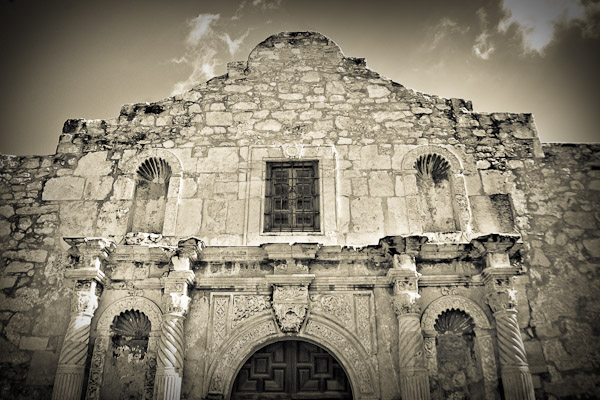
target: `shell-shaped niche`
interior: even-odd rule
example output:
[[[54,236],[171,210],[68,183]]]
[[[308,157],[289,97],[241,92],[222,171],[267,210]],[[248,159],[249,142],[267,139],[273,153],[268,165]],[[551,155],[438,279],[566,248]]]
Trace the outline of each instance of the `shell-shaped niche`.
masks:
[[[417,171],[417,178],[425,180],[433,180],[434,183],[438,183],[448,178],[448,172],[450,169],[450,164],[440,155],[434,153],[432,154],[425,154],[420,156],[416,161],[414,166]]]
[[[113,324],[111,328],[115,335],[121,336],[130,340],[147,340],[151,330],[151,325],[150,321],[146,315],[136,310],[128,310],[115,317]]]
[[[137,170],[137,174],[139,178],[150,182],[157,183],[167,183],[171,175],[171,169],[168,163],[164,159],[156,157],[151,157],[144,161]]]
[[[450,333],[461,335],[473,333],[474,323],[472,318],[463,311],[453,309],[442,312],[436,320],[434,327],[437,332],[441,334]]]

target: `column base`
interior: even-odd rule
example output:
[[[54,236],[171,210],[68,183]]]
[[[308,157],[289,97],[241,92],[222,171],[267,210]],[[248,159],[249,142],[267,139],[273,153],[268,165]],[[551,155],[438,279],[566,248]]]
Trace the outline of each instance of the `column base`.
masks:
[[[501,374],[502,376],[502,383],[504,390],[504,396],[506,400],[535,400],[532,378],[528,366],[503,366]]]
[[[154,400],[179,400],[181,396],[182,374],[174,368],[168,368],[156,372],[155,380],[154,395]]]
[[[80,400],[82,391],[84,376],[84,366],[78,365],[58,365],[52,395],[52,400]]]
[[[405,400],[429,400],[430,398],[429,376],[427,370],[419,368],[403,368],[400,372],[400,379],[402,399]]]

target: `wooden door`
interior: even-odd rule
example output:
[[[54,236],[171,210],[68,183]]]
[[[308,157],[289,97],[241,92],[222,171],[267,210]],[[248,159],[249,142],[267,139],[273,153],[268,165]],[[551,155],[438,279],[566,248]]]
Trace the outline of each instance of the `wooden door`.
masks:
[[[351,388],[345,372],[336,360],[324,349],[311,343],[300,341],[280,341],[267,346],[259,350],[244,364],[235,380],[231,398],[236,400],[241,399],[352,399]]]

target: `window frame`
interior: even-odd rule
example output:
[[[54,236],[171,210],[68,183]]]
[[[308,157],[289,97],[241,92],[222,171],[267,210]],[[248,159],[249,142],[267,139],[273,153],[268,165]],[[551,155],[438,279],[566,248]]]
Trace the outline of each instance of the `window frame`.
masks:
[[[267,160],[265,167],[265,187],[262,218],[263,222],[262,232],[266,234],[303,234],[310,234],[321,233],[321,192],[319,160],[288,159],[286,160]],[[275,195],[277,182],[273,170],[282,170],[287,168],[289,185],[283,185],[294,189],[306,184],[298,182],[303,179],[311,179],[310,186],[311,192],[309,196],[305,195],[300,197],[305,200],[310,199],[311,206],[309,211],[304,206],[298,207],[298,197],[294,199],[283,195],[279,196]],[[312,216],[312,224],[297,224],[298,216],[303,214]],[[283,224],[276,226],[274,219],[276,215],[287,216],[289,221],[287,225]],[[307,170],[308,166],[312,171],[312,177],[298,177],[294,171]],[[278,199],[281,203],[280,208],[274,208]],[[283,207],[284,201],[288,201],[288,207]]]

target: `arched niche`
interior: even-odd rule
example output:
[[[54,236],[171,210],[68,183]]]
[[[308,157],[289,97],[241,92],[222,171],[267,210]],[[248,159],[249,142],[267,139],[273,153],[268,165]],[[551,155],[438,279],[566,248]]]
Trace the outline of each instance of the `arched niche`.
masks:
[[[265,315],[241,325],[236,329],[236,333],[223,342],[215,352],[219,356],[214,359],[209,367],[207,377],[207,395],[229,399],[235,379],[243,365],[256,351],[269,344],[282,340],[298,339],[307,341],[321,347],[335,357],[346,373],[351,385],[353,395],[355,399],[376,397],[379,391],[376,370],[369,357],[357,340],[345,330],[336,324],[324,318],[310,316],[298,334],[282,333],[271,315]]]
[[[474,331],[474,348],[479,360],[484,382],[485,399],[496,399],[498,395],[498,380],[496,362],[490,322],[482,308],[472,300],[461,296],[453,295],[441,297],[430,303],[423,313],[421,319],[421,328],[424,334],[424,339],[425,355],[429,372],[431,376],[437,375],[438,362],[437,355],[437,345],[436,345],[438,333],[436,329],[436,322],[443,313],[454,310],[463,312],[471,318],[475,326]]]
[[[471,232],[471,211],[467,194],[462,162],[450,149],[437,145],[425,145],[413,148],[404,155],[401,164],[401,169],[407,193],[411,193],[407,197],[408,214],[412,218],[410,222],[412,232],[439,232],[446,233],[459,231],[464,232]],[[430,167],[437,168],[443,171],[443,178],[434,184],[426,184],[422,179],[424,175],[422,170]],[[447,206],[440,208],[439,204]]]
[[[175,234],[177,215],[177,207],[182,181],[183,171],[184,171],[182,162],[178,156],[172,152],[166,149],[147,149],[138,153],[125,162],[121,168],[127,179],[133,186],[130,192],[133,197],[132,212],[130,218],[129,227],[128,231],[135,233],[139,230],[134,222],[136,210],[144,207],[136,203],[139,192],[138,187],[140,180],[139,172],[147,168],[148,160],[159,160],[159,163],[163,163],[168,167],[169,173],[168,180],[164,183],[167,189],[164,198],[164,202],[161,206],[162,227],[153,230],[160,230],[157,232],[147,232],[161,234],[167,236],[171,236]]]
[[[139,312],[149,319],[151,325],[150,330],[147,349],[148,365],[148,378],[143,398],[152,398],[153,390],[153,374],[155,367],[157,346],[160,336],[162,320],[162,312],[159,306],[151,300],[141,297],[127,297],[118,300],[108,306],[100,315],[93,334],[95,338],[85,399],[93,400],[97,400],[101,399],[101,392],[103,376],[106,360],[106,356],[111,344],[111,339],[113,332],[111,328],[116,317],[130,310]]]

